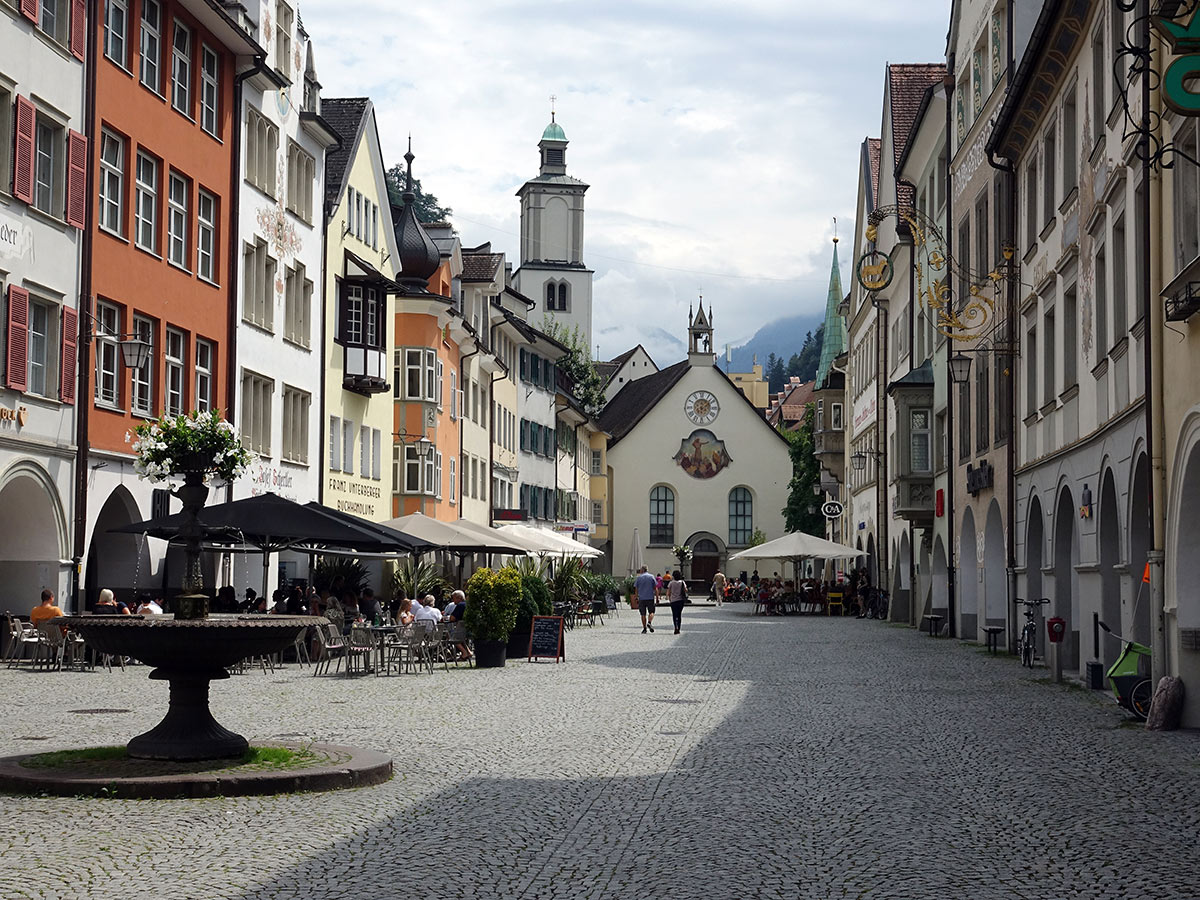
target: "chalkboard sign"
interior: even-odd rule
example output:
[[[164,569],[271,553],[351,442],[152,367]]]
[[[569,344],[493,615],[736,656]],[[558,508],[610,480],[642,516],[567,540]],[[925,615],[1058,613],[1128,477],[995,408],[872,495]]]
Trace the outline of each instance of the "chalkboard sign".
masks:
[[[561,657],[565,662],[565,651],[563,645],[563,616],[535,616],[533,619],[529,647],[529,660],[536,658],[553,658],[557,663]]]

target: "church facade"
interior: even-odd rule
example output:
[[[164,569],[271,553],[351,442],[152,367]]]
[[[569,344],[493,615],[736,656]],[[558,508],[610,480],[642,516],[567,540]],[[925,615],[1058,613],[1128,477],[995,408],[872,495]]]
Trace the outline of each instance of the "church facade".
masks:
[[[769,540],[785,534],[783,511],[792,470],[787,442],[716,364],[713,348],[711,312],[701,307],[689,320],[689,354],[686,360],[626,384],[606,406],[599,424],[610,436],[607,449],[612,514],[611,533],[614,575],[629,573],[638,551],[652,571],[674,570],[679,565],[672,547],[687,543],[694,555],[684,573],[687,578],[709,581],[717,570],[737,572],[747,567],[729,563],[729,554],[748,547],[756,529]]]

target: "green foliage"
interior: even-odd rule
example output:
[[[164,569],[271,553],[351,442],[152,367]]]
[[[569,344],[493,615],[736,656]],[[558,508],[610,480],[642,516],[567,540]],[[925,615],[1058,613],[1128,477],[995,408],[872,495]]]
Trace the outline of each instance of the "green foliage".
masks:
[[[135,456],[134,469],[140,478],[161,482],[188,472],[201,472],[205,477],[214,476],[219,480],[232,482],[257,460],[257,455],[243,447],[234,426],[215,411],[198,412],[194,410],[186,415],[163,415],[157,419],[142,422],[124,436]]]
[[[574,557],[566,557],[556,564],[557,568],[550,584],[551,593],[554,603],[559,604],[574,603],[578,597],[585,583],[584,578],[585,569],[579,559]]]
[[[392,577],[391,588],[393,597],[399,596],[401,590],[408,599],[420,599],[430,594],[438,595],[449,586],[440,571],[435,565],[415,556],[409,556],[398,565]]]
[[[31,756],[21,761],[21,766],[27,768],[55,768],[85,762],[120,760],[127,758],[126,746],[102,746],[88,748],[51,751]]]
[[[623,578],[618,581],[620,589],[620,595],[627,598],[634,594],[636,587],[636,576],[631,575]]]
[[[589,416],[598,416],[605,404],[604,383],[591,358],[590,351],[578,326],[569,329],[563,324],[545,316],[541,326],[543,332],[569,348],[568,353],[555,362],[556,367],[572,382],[574,395]]]
[[[766,543],[766,537],[764,532],[759,528],[755,528],[752,533],[749,542],[749,547],[757,546]]]
[[[584,586],[582,591],[594,602],[604,602],[610,593],[615,598],[620,598],[622,586],[613,576],[605,573],[594,573],[586,570],[583,575]]]
[[[789,484],[787,505],[782,509],[785,519],[785,527],[789,533],[798,531],[821,537],[825,537],[825,524],[818,508],[820,499],[813,494],[813,486],[820,483],[820,467],[814,453],[813,429],[815,416],[815,404],[810,402],[806,406],[804,417],[798,430],[783,432],[788,441],[793,473]]]
[[[358,596],[367,585],[369,580],[368,573],[363,563],[357,559],[348,557],[319,557],[312,574],[313,584],[318,591],[331,587],[340,575],[344,585],[343,590],[351,590]]]
[[[428,223],[448,221],[453,212],[451,208],[441,206],[436,196],[424,192],[419,178],[413,177],[414,211],[419,222]],[[398,164],[385,171],[385,177],[390,205],[400,207],[403,203],[402,196],[406,180],[406,171],[403,165]]]
[[[513,563],[523,579],[528,576],[533,576],[540,580],[544,580],[549,563],[544,557],[539,557],[531,554],[521,557],[517,557]]]
[[[771,394],[777,394],[782,391],[786,382],[786,372],[783,360],[779,358],[773,352],[768,355],[767,363],[763,373],[768,383],[768,389]]]
[[[800,378],[801,382],[810,381],[814,379],[819,365],[824,335],[824,323],[814,333],[809,331],[799,354],[793,355],[789,361],[786,375]]]
[[[540,575],[522,575],[522,583],[523,597],[527,597],[532,601],[537,615],[551,615],[553,611],[553,600],[550,590],[545,581]]]
[[[506,641],[514,628],[522,595],[522,580],[514,566],[497,571],[487,568],[478,569],[468,581],[466,591],[468,599],[464,620],[468,629],[476,640]]]

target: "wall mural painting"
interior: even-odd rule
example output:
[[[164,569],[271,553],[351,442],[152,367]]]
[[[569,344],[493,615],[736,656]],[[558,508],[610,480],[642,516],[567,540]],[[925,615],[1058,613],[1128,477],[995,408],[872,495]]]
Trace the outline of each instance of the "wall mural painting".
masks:
[[[681,442],[680,448],[673,459],[686,473],[695,478],[706,479],[715,476],[732,462],[723,442],[707,429],[697,429]]]

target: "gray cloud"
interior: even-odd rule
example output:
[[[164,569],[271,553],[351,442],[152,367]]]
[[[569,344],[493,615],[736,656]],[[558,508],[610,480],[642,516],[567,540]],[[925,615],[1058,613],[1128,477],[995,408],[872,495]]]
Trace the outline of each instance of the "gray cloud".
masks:
[[[669,364],[681,354],[688,306],[701,292],[716,308],[717,344],[741,343],[765,323],[782,316],[823,310],[829,271],[831,218],[837,216],[843,237],[851,234],[860,141],[878,133],[886,61],[934,61],[943,55],[948,3],[931,1],[850,6],[812,0],[744,0],[740,2],[463,2],[395,4],[389,0],[360,0],[352,4],[313,0],[302,8],[326,96],[372,96],[387,161],[398,161],[410,131],[422,183],[453,209],[462,240],[469,246],[489,240],[517,263],[518,203],[513,193],[538,168],[537,141],[548,119],[550,93],[558,94],[558,119],[569,137],[568,171],[590,183],[585,259],[596,272],[594,338],[605,358],[643,341],[660,364]],[[850,241],[842,242],[845,284]]]

